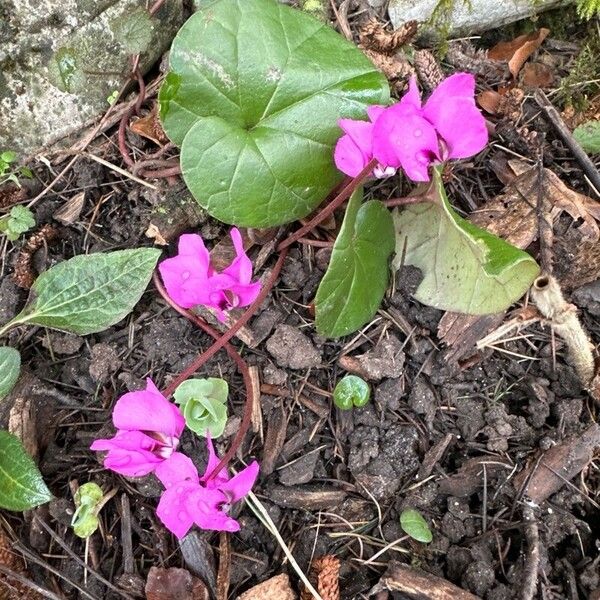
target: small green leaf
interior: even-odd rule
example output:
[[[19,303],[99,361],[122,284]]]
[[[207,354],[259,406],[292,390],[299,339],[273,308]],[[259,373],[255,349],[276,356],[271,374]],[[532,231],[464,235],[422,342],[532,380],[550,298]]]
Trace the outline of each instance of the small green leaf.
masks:
[[[52,496],[45,484],[39,471],[31,457],[26,453],[20,440],[15,436],[4,430],[0,430],[0,508],[16,511],[25,511],[49,501]]]
[[[9,164],[15,161],[17,157],[16,153],[13,151],[3,151],[0,155],[0,160],[1,160],[5,163]]]
[[[112,27],[115,38],[126,50],[128,53],[135,54],[146,52],[152,43],[154,26],[152,19],[148,11],[140,8],[120,18],[114,23]]]
[[[1,400],[8,395],[16,383],[20,374],[21,362],[20,354],[16,349],[4,346],[6,347],[0,347],[0,400]]]
[[[343,410],[348,410],[353,407],[363,407],[369,402],[370,396],[370,388],[367,382],[355,375],[345,375],[337,384],[333,393],[334,404],[339,408]]]
[[[595,154],[600,153],[600,121],[596,120],[597,121],[589,121],[577,127],[573,132],[573,136],[579,143],[585,151],[591,154]]]
[[[427,522],[417,510],[411,509],[407,509],[402,512],[400,518],[401,527],[406,534],[417,541],[424,543],[430,543],[433,538],[432,533]]]
[[[181,165],[185,181],[195,198],[216,219],[241,226],[270,227],[302,218],[314,210],[342,178],[333,161],[333,147],[342,133],[336,122],[341,118],[366,118],[367,105],[389,103],[389,87],[385,78],[359,50],[330,27],[308,15],[273,0],[220,0],[208,4],[193,15],[178,32],[170,51],[170,71],[159,93],[161,119],[166,133],[181,149]]]
[[[8,230],[16,234],[20,234],[26,232],[35,226],[36,222],[33,212],[27,207],[21,205],[17,205],[12,207],[9,214],[8,226]]]
[[[328,269],[319,286],[315,300],[315,320],[317,331],[322,335],[329,337],[339,337],[357,330],[374,316],[379,307],[388,283],[389,274],[388,259],[394,249],[394,230],[391,214],[379,201],[371,201],[361,204],[362,196],[362,189],[355,191],[349,202],[341,229],[334,246]]]
[[[530,255],[460,217],[450,206],[438,171],[434,170],[434,184],[435,201],[414,205],[394,213],[394,222],[396,230],[396,257],[393,264],[398,269],[401,264],[417,266],[424,277],[413,296],[420,302],[440,309],[469,314],[489,314],[503,311],[524,295],[539,272],[539,267]]]
[[[77,256],[55,266],[40,275],[31,289],[35,299],[14,319],[15,323],[30,323],[82,335],[99,332],[119,322],[133,309],[146,288],[161,252],[157,249],[142,248]]]
[[[71,523],[75,534],[79,537],[84,539],[90,537],[97,529],[99,525],[98,514],[101,507],[104,495],[100,486],[93,482],[88,482],[79,487],[74,496],[76,510]]]
[[[25,177],[29,179],[33,178],[33,173],[31,169],[27,167],[20,167],[19,171],[21,175],[21,176]]]
[[[174,393],[175,402],[182,407],[183,414],[188,428],[201,436],[206,437],[208,431],[212,439],[222,435],[227,421],[227,409],[228,385],[225,380],[218,378],[207,378],[205,379],[190,379],[183,382]]]

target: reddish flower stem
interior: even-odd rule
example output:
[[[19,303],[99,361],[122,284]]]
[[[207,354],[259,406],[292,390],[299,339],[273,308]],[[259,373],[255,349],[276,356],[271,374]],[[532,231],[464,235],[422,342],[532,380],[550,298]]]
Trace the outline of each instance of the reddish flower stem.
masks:
[[[209,475],[208,480],[211,480],[233,457],[250,426],[254,403],[258,400],[254,394],[252,383],[247,363],[236,350],[232,344],[227,341],[224,345],[224,349],[236,364],[243,378],[246,391],[246,397],[244,405],[242,420],[236,436],[235,436],[227,453],[223,456],[218,465]],[[169,305],[180,314],[210,335],[218,342],[222,334],[212,327],[197,315],[177,305],[169,296],[156,272],[153,274],[153,281],[158,292]]]
[[[319,224],[332,214],[363,182],[369,175],[377,165],[376,159],[372,159],[357,176],[347,182],[337,196],[306,224],[284,240],[278,245],[277,250],[281,251],[300,239],[304,237]]]
[[[227,332],[221,335],[217,341],[205,351],[198,355],[194,361],[171,382],[164,391],[165,396],[170,396],[178,386],[192,375],[223,347],[237,332],[242,327],[247,323],[262,303],[272,288],[278,275],[281,270],[288,249],[284,249],[280,254],[274,267],[268,279],[263,286],[257,298]]]

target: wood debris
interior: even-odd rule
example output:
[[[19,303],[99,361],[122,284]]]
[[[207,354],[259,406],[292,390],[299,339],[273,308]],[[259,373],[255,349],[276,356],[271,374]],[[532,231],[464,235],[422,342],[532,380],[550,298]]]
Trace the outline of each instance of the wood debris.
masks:
[[[418,570],[396,561],[390,561],[388,568],[378,584],[370,592],[370,596],[385,590],[399,592],[414,600],[480,600],[480,598],[437,576]]]
[[[559,490],[585,468],[591,461],[596,451],[600,446],[600,425],[595,423],[580,435],[572,437],[552,447],[537,460],[532,461],[531,465],[516,476],[514,484],[517,489],[524,489],[524,495],[538,506]]]
[[[40,249],[57,238],[58,232],[53,226],[46,224],[41,227],[38,231],[29,237],[21,249],[15,260],[13,278],[17,286],[27,289],[30,289],[37,276],[33,268],[32,263],[34,254]]]
[[[241,595],[237,597],[237,600],[296,600],[298,595],[292,590],[288,574],[280,574],[265,581],[255,586]]]
[[[206,586],[199,578],[195,577],[187,570],[178,568],[165,568],[151,567],[148,576],[145,588],[146,600],[210,600],[210,595]]]
[[[7,574],[0,572],[0,600],[42,600],[43,596],[33,590],[28,586]],[[0,528],[0,565],[17,575],[29,580],[29,576],[24,561],[13,549],[8,537]]]

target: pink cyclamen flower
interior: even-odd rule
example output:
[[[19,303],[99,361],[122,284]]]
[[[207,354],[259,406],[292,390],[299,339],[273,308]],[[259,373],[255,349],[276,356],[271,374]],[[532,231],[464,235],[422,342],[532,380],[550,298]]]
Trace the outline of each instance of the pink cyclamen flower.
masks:
[[[177,256],[164,260],[158,267],[169,296],[181,307],[188,308],[203,305],[214,309],[219,320],[225,321],[225,312],[233,308],[247,306],[251,304],[259,294],[261,286],[259,282],[251,283],[252,273],[252,264],[244,250],[241,234],[237,228],[232,228],[230,233],[236,253],[236,257],[229,266],[219,273],[211,266],[209,253],[201,237],[195,234],[183,234],[179,239]]]
[[[423,106],[415,77],[411,78],[409,90],[398,103],[384,110],[374,124],[372,142],[373,154],[381,163],[403,169],[407,176],[414,181],[430,181],[428,167],[433,163],[455,158],[466,158],[474,155],[484,148],[488,140],[488,135],[485,120],[475,104],[475,78],[469,73],[457,73],[444,80],[433,92]]]
[[[350,177],[356,177],[367,165],[373,158],[373,149],[372,145],[373,133],[373,125],[385,110],[384,106],[374,105],[367,109],[369,121],[346,119],[339,119],[338,124],[345,134],[337,142],[334,153],[334,160],[338,169]],[[396,173],[396,168],[388,167],[383,164],[379,164],[374,168],[373,175],[378,178],[390,176]]]
[[[226,469],[222,469],[213,479],[207,479],[220,462],[215,453],[210,435],[207,441],[209,457],[204,475],[200,478],[195,466],[189,458],[179,453],[174,454],[172,458],[158,466],[155,473],[166,488],[162,495],[157,508],[157,515],[166,527],[179,538],[183,538],[194,524],[203,529],[234,532],[240,529],[239,523],[228,514],[232,504],[246,496],[254,484],[260,467],[255,460],[231,479]]]
[[[109,451],[104,460],[104,467],[125,476],[136,477],[145,475],[153,471],[160,465],[177,455],[175,451],[185,424],[184,418],[177,406],[167,400],[156,387],[148,377],[146,389],[125,394],[117,401],[113,410],[113,422],[118,431],[113,438],[96,440],[91,446],[92,451]]]

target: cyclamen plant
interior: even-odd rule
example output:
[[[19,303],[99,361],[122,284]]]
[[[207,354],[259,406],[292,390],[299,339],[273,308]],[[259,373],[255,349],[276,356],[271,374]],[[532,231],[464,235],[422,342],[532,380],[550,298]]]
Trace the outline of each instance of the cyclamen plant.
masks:
[[[234,226],[230,233],[236,256],[229,266],[218,273],[202,238],[192,232],[180,236],[177,255],[162,261],[158,267],[166,292],[156,276],[155,283],[168,304],[218,340],[170,383],[163,394],[149,378],[145,390],[124,394],[114,405],[115,436],[93,442],[92,450],[106,452],[104,467],[129,478],[154,474],[165,487],[158,504],[157,517],[179,538],[192,527],[237,532],[240,524],[229,515],[230,506],[246,497],[260,471],[256,460],[230,478],[227,464],[242,440],[250,422],[253,393],[245,363],[228,342],[265,297],[281,269],[288,247],[348,200],[344,218],[315,301],[315,325],[320,334],[334,338],[358,330],[376,314],[388,286],[390,256],[397,250],[392,266],[415,265],[424,275],[415,295],[418,300],[443,309],[479,314],[504,310],[526,291],[539,270],[531,256],[461,218],[450,205],[439,174],[445,161],[472,157],[487,145],[487,128],[474,100],[475,79],[462,72],[445,79],[423,104],[414,78],[400,101],[392,105],[387,80],[354,45],[311,17],[273,0],[217,0],[195,13],[181,29],[170,52],[170,69],[159,95],[161,121],[169,138],[181,148],[182,175],[195,198],[213,217]],[[158,250],[142,249],[72,258],[42,274],[32,287],[33,300],[0,334],[27,322],[83,335],[103,330],[128,315],[145,289],[159,256]],[[179,451],[187,414],[191,430],[205,425],[206,413],[222,427],[223,407],[210,403],[199,408],[195,397],[185,401],[184,414],[167,397],[221,347],[226,349],[241,371],[248,392],[242,423],[225,455],[220,460],[214,451],[210,425],[206,429],[208,464],[201,476],[191,459]],[[276,227],[308,216],[335,188],[337,196],[315,218],[276,246],[279,256],[267,283],[253,282],[253,266],[243,247],[239,227]],[[403,209],[390,210],[376,199],[363,202],[363,185],[369,177],[389,177],[400,174],[419,184]],[[201,305],[213,310],[221,323],[235,307],[251,307],[221,336],[191,311]],[[0,396],[9,392],[21,361],[11,348],[0,348],[0,362],[9,365],[12,374],[0,381]],[[40,477],[28,503],[13,497],[3,503],[0,490],[0,506],[29,507],[48,500],[49,492]],[[348,396],[356,407],[369,398],[364,385],[360,397]],[[29,464],[19,449],[20,462]]]

